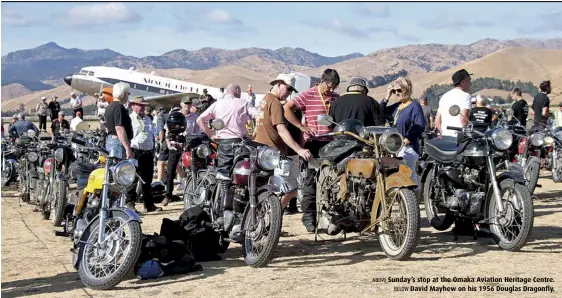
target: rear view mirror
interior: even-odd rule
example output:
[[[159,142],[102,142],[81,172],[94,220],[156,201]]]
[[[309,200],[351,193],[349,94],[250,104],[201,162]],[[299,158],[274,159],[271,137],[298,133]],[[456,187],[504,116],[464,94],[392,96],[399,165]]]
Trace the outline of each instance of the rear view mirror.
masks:
[[[320,114],[322,115],[318,115],[317,120],[318,123],[325,126],[331,126],[333,123],[333,119],[331,116],[324,114]]]
[[[217,119],[219,118],[212,120],[211,127],[215,130],[220,130],[224,129],[225,125],[224,121],[221,119]]]
[[[460,113],[460,107],[458,105],[454,105],[449,108],[449,114],[452,116],[458,116]]]

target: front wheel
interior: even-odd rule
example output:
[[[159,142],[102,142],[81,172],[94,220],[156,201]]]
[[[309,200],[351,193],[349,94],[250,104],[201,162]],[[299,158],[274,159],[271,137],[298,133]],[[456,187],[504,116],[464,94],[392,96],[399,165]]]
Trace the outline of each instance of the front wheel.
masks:
[[[85,286],[95,290],[104,290],[111,289],[122,281],[128,273],[133,270],[137,262],[141,252],[142,242],[142,233],[140,223],[129,219],[124,213],[117,213],[112,217],[108,218],[105,227],[105,233],[106,240],[105,247],[102,248],[98,240],[98,232],[100,223],[99,217],[83,232],[88,234],[86,241],[80,243],[79,252],[77,257],[79,258],[78,269],[80,278]]]
[[[527,187],[529,190],[530,194],[533,194],[537,184],[539,176],[540,170],[540,160],[537,158],[532,157],[530,158],[529,158],[525,166],[524,171],[525,177],[528,181]]]
[[[510,251],[518,251],[525,243],[532,230],[534,217],[533,205],[529,191],[524,185],[517,183],[511,179],[506,179],[500,182],[500,193],[505,214],[504,217],[500,215],[497,209],[497,204],[492,192],[487,209],[488,217],[491,218],[490,223],[490,229],[493,235],[493,239],[502,249]]]
[[[55,197],[53,201],[53,206],[51,209],[54,213],[51,219],[53,226],[57,227],[60,226],[64,218],[67,202],[67,198],[68,182],[64,180],[57,179],[55,182],[57,184],[56,191],[54,194]]]
[[[244,223],[243,229],[245,232],[243,238],[242,245],[243,253],[246,264],[252,267],[262,267],[266,265],[272,257],[275,249],[277,246],[281,232],[282,224],[282,210],[280,200],[278,196],[271,192],[264,192],[258,195],[258,203],[255,210],[257,223],[254,225],[251,224],[251,215],[248,208],[244,215],[243,221]]]
[[[380,244],[387,257],[394,260],[404,260],[410,257],[414,250],[418,242],[421,222],[419,206],[414,190],[402,188],[387,191],[387,200],[389,203],[387,206],[389,214],[386,214],[389,218],[381,223],[382,230],[379,235]],[[378,218],[385,215],[381,204],[380,203],[378,211]]]

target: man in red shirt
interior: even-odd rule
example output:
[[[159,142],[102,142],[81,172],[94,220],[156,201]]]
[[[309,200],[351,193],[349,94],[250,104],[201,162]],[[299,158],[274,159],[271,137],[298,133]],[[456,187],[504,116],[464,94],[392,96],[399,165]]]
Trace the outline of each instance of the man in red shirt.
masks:
[[[336,70],[332,69],[326,69],[323,73],[320,84],[298,94],[296,98],[284,105],[284,111],[286,119],[292,124],[300,129],[304,134],[304,148],[309,150],[314,157],[318,157],[319,150],[331,140],[326,138],[319,139],[314,136],[331,132],[331,128],[317,123],[317,116],[323,114],[329,114],[330,105],[339,95],[333,91],[337,89],[340,82],[339,76]],[[302,189],[302,197],[301,208],[303,212],[303,216],[302,221],[308,232],[314,232],[316,224],[316,187],[315,174],[314,170],[308,170]],[[295,115],[293,111],[295,109],[302,110],[307,125],[302,124]]]

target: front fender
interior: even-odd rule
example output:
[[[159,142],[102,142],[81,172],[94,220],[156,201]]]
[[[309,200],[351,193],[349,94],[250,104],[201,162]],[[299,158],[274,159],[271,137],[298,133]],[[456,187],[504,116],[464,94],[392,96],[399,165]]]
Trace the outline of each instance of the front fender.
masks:
[[[273,176],[269,178],[269,183],[260,187],[256,190],[256,195],[265,190],[266,191],[272,192],[274,193],[278,193],[281,191],[280,184],[281,183],[275,176]]]
[[[515,182],[524,184],[525,185],[527,181],[526,180],[523,174],[518,172],[519,171],[506,171],[498,175],[496,179],[498,184],[500,184],[503,180],[508,179],[513,179]]]
[[[98,229],[94,229],[94,225],[96,225],[99,220],[99,214],[93,218],[84,230],[81,236],[77,245],[79,247],[75,247],[73,253],[74,254],[73,261],[73,266],[77,270],[82,256],[82,251],[86,245],[81,245],[87,240],[91,233],[97,233]],[[134,210],[126,208],[112,208],[108,210],[108,218],[120,217],[125,219],[129,221],[136,221],[142,223],[140,217]]]

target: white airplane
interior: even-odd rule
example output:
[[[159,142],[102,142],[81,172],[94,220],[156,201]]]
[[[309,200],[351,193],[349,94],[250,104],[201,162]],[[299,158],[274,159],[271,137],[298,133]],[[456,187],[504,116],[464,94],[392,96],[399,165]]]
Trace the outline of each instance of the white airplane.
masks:
[[[194,98],[199,98],[205,88],[213,98],[217,99],[221,93],[220,88],[158,76],[154,71],[150,73],[145,73],[137,71],[132,67],[128,69],[123,69],[114,67],[94,66],[89,66],[81,69],[79,73],[69,75],[64,78],[64,82],[76,90],[85,94],[95,97],[102,92],[103,88],[111,88],[115,83],[124,82],[130,84],[130,89],[131,97],[138,96],[142,96],[154,105],[178,106],[182,98],[186,96]],[[300,73],[294,73],[296,77],[296,86],[297,90],[305,90],[311,87],[312,81],[310,76]],[[257,107],[265,94],[255,94],[256,98],[255,103]],[[247,97],[247,93],[243,92],[242,95]],[[241,82],[233,82],[238,83],[242,86]]]

